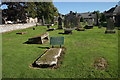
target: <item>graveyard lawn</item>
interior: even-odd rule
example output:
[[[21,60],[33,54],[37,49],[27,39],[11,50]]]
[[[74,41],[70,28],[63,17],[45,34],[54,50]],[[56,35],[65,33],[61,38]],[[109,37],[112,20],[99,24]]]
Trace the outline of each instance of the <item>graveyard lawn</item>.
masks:
[[[47,31],[47,26],[39,26],[34,28],[36,29],[34,31],[33,28],[31,28],[4,33],[2,35],[2,71],[2,77],[5,78],[117,78],[118,72],[118,33],[117,29],[115,34],[104,34],[105,28],[98,29],[98,27],[97,26],[92,29],[88,29],[85,31],[78,31],[74,30],[72,35],[58,34],[59,33],[63,33],[64,31],[65,30],[61,30]],[[33,37],[33,36],[41,34],[46,32],[49,32],[49,36],[52,37],[64,36],[65,38],[65,42],[64,46],[66,49],[63,61],[60,67],[56,69],[34,69],[29,66],[41,55],[50,47],[49,43],[43,44],[24,44],[28,39],[29,38]],[[95,64],[94,64],[96,59],[98,59],[101,58],[105,61],[106,61],[107,66],[106,68],[102,70],[100,69],[96,69]],[[24,32],[27,31],[27,34],[19,35],[15,34],[18,32]],[[54,28],[57,28],[57,26],[54,26]]]

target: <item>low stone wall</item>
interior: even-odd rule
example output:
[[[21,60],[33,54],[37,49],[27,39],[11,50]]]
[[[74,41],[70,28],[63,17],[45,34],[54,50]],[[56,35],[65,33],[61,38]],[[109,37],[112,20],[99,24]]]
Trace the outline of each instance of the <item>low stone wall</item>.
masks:
[[[15,30],[28,28],[31,27],[36,26],[36,23],[28,23],[26,24],[12,24],[0,25],[0,33],[8,32],[11,31]]]

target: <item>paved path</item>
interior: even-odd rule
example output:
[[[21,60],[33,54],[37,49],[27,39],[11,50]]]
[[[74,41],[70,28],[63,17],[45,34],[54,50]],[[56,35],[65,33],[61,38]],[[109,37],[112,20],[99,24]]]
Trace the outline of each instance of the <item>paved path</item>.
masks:
[[[15,30],[20,29],[24,29],[30,27],[32,27],[36,25],[35,23],[28,23],[26,24],[10,24],[4,25],[0,25],[0,33],[2,33]]]

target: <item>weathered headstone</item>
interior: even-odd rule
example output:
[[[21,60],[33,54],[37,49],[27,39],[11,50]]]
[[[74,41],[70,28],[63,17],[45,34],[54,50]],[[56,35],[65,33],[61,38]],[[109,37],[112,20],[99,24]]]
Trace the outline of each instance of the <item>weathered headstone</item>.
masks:
[[[114,25],[114,21],[112,17],[109,17],[107,20],[107,25],[105,33],[115,33],[114,28],[115,28]]]
[[[87,21],[88,25],[84,25],[86,26],[83,28],[88,29],[92,29],[93,27],[93,22],[91,17],[92,15],[90,13],[89,18]]]
[[[83,29],[80,23],[80,16],[79,16],[75,19],[77,19],[77,26],[76,30],[79,31],[85,31],[84,27]]]
[[[62,18],[60,17],[58,17],[58,29],[63,29],[62,26]]]
[[[45,32],[47,33],[44,33],[40,35],[33,37],[28,39],[27,43],[30,44],[42,44],[48,41],[49,39],[49,33]]]
[[[71,11],[70,12],[68,15],[65,15],[64,26],[66,29],[64,29],[64,33],[67,34],[72,34],[72,29],[73,31],[75,27],[80,28],[81,28],[80,23],[80,17],[75,13]]]
[[[115,9],[113,13],[113,14],[115,18],[115,27],[118,27],[119,31],[120,29],[120,2],[119,2],[117,7]]]

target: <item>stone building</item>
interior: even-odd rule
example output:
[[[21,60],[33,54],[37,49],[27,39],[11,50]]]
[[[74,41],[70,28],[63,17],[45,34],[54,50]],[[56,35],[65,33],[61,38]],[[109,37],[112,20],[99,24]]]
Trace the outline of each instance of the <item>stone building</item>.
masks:
[[[120,27],[120,1],[117,6],[116,4],[116,6],[112,8],[107,11],[104,12],[104,13],[106,17],[107,18],[112,17],[112,18],[114,21],[114,23],[116,27]]]
[[[83,17],[85,22],[89,22],[91,20],[92,23],[97,24],[97,21],[96,14],[91,12],[86,12],[88,13],[78,13],[76,14],[81,16],[79,17]]]

